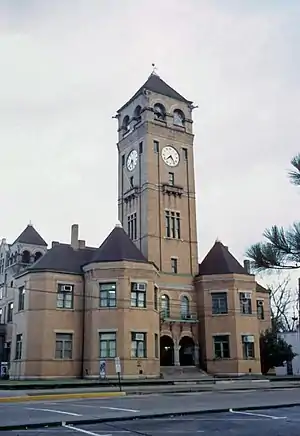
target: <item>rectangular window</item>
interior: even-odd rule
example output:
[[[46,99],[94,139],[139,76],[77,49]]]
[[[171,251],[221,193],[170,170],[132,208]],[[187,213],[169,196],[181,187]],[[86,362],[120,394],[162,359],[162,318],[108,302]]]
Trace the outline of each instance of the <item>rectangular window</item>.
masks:
[[[178,259],[176,258],[171,258],[171,267],[172,273],[177,274],[178,272]]]
[[[19,287],[18,292],[18,311],[23,311],[25,307],[25,286],[21,286],[23,287]]]
[[[8,304],[7,320],[8,324],[10,322],[12,322],[13,318],[13,302],[12,302]]]
[[[116,283],[101,283],[99,284],[100,290],[100,297],[99,306],[102,307],[116,307]]]
[[[166,236],[172,238],[176,239],[180,239],[181,235],[180,218],[180,214],[181,213],[168,210],[166,210],[165,213],[165,222]]]
[[[213,337],[214,345],[214,355],[216,359],[221,359],[230,358],[230,348],[229,335],[218,335]]]
[[[74,297],[73,293],[74,289],[74,286],[69,284],[58,284],[57,293],[57,300],[56,307],[60,309],[73,309],[74,301]]]
[[[264,320],[265,319],[264,312],[264,301],[262,300],[257,300],[257,318],[261,320]]]
[[[147,285],[144,283],[136,283],[132,282],[131,285],[131,307],[135,307],[144,308],[146,307],[146,293]]]
[[[158,310],[158,290],[157,286],[154,286],[154,310]]]
[[[221,292],[219,293],[212,293],[212,314],[226,314],[228,313],[227,294],[226,292]]]
[[[128,234],[131,240],[136,240],[137,238],[137,220],[136,213],[132,213],[132,214],[128,216]]]
[[[122,166],[125,166],[125,155],[122,155],[122,159],[121,157],[122,161]]]
[[[242,338],[243,355],[243,359],[247,360],[250,359],[254,359],[255,357],[254,340],[254,336],[250,335],[243,335]]]
[[[155,354],[155,358],[159,358],[159,345],[158,334],[155,334],[154,336],[154,340]]]
[[[188,152],[187,148],[183,148],[182,151],[183,149],[183,155],[185,160],[188,160]]]
[[[0,308],[0,324],[1,324],[5,323],[3,321],[3,310],[4,309]]]
[[[100,351],[100,358],[115,358],[116,356],[116,334],[115,332],[111,333],[106,332],[108,333],[99,333]]]
[[[175,177],[173,172],[169,172],[169,176],[168,181],[169,185],[174,185],[174,183]]]
[[[56,333],[55,355],[56,360],[57,359],[61,359],[66,360],[72,359],[73,343],[73,334],[71,333]]]
[[[132,332],[131,335],[131,357],[134,358],[146,358],[147,356],[146,343],[146,333],[140,333]]]
[[[159,153],[159,142],[155,140],[153,141],[154,151],[155,153]]]
[[[239,296],[240,298],[240,310],[242,314],[252,314],[252,308],[251,293],[249,292],[240,292]]]
[[[140,142],[139,145],[139,154],[142,154],[143,152],[143,142]]]
[[[22,343],[23,335],[21,334],[17,334],[16,337],[16,341],[15,356],[15,360],[21,360],[22,358]]]
[[[133,188],[134,186],[134,178],[132,175],[130,178],[130,188]]]

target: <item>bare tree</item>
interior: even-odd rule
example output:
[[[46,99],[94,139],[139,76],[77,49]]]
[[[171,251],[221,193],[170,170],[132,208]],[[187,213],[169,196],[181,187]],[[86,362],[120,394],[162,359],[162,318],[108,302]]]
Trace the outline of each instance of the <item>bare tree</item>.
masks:
[[[273,329],[280,331],[295,331],[299,323],[298,314],[298,294],[297,290],[291,286],[291,280],[290,276],[283,276],[278,272],[276,284],[268,286],[270,292],[271,310],[271,316]]]

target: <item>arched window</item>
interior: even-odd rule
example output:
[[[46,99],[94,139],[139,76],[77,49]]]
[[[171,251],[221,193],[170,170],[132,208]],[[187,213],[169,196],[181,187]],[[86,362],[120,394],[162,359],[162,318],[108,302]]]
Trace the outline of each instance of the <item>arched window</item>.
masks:
[[[124,135],[129,132],[130,126],[130,119],[128,115],[126,115],[123,120],[122,126],[123,130],[123,135]]]
[[[34,262],[36,262],[39,258],[40,260],[40,258],[42,255],[42,253],[38,251],[38,252],[35,253],[34,258]]]
[[[26,251],[23,251],[22,256],[22,263],[27,264],[31,263],[30,262],[30,258],[31,256],[29,251],[28,250],[24,250]]]
[[[161,307],[162,315],[166,318],[168,318],[170,315],[170,300],[168,296],[166,295],[162,295],[161,298]]]
[[[178,109],[175,109],[173,115],[173,123],[174,125],[183,127],[185,122],[185,117],[182,111]]]
[[[185,319],[189,316],[190,309],[189,308],[189,300],[187,296],[182,296],[181,299],[181,316],[184,320]]]
[[[135,108],[134,115],[134,116],[136,123],[139,123],[141,120],[141,113],[142,109],[140,105],[139,105]]]
[[[162,104],[158,103],[156,105],[155,103],[153,110],[154,108],[154,118],[161,121],[164,121],[166,117],[166,112],[165,108]]]

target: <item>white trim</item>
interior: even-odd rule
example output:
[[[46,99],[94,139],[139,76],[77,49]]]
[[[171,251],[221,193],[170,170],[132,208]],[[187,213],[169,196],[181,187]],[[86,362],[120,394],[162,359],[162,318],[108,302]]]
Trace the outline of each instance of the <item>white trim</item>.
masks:
[[[118,331],[118,329],[97,329],[97,332],[100,333],[117,333]]]
[[[62,333],[75,334],[75,331],[74,330],[66,329],[54,329],[53,332],[56,333]]]
[[[218,336],[231,336],[231,333],[229,332],[224,332],[220,333],[212,333],[212,335],[213,337]]]

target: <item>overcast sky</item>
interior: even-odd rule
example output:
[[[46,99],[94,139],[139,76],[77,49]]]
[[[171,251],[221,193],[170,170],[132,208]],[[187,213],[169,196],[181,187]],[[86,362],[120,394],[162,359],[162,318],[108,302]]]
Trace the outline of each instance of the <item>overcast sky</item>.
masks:
[[[199,106],[194,115],[199,257],[203,258],[217,237],[241,260],[250,243],[261,240],[262,231],[275,223],[287,226],[298,218],[299,191],[288,182],[287,173],[291,158],[299,152],[300,52],[300,2],[296,0],[82,0],[0,0],[0,179],[0,236],[12,241],[30,221],[47,241],[55,240],[68,241],[71,223],[79,223],[81,238],[91,245],[99,245],[117,221],[117,142],[115,111],[145,82],[151,71],[151,63],[155,61],[160,76],[179,92]]]

